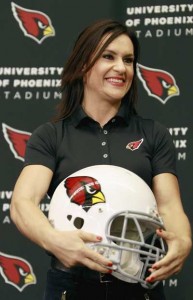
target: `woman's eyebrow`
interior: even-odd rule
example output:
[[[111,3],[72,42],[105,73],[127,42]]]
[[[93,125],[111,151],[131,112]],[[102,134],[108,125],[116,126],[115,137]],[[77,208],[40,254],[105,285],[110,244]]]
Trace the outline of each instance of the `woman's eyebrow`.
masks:
[[[117,52],[113,50],[107,48],[102,52],[106,52],[104,51],[112,53],[113,54],[117,54]],[[132,53],[128,53],[123,56],[130,56],[134,57],[134,54]]]

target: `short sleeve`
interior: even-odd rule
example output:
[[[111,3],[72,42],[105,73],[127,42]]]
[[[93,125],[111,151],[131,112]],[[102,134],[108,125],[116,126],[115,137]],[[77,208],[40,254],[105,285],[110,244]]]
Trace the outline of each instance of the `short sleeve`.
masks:
[[[167,128],[164,127],[164,126],[157,122],[154,123],[153,137],[154,145],[153,149],[152,166],[153,176],[157,175],[161,173],[171,173],[175,175],[177,175],[176,170],[176,154],[175,149],[172,138]]]
[[[54,171],[56,162],[56,136],[55,129],[52,123],[47,123],[43,125],[42,125],[35,130],[32,134],[30,138],[27,143],[25,157],[24,166],[37,164],[39,165],[43,165],[49,168],[53,171]]]

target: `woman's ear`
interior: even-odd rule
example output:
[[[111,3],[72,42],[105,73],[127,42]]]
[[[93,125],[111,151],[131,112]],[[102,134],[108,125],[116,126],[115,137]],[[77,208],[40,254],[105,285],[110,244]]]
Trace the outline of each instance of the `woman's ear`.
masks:
[[[86,65],[84,65],[82,69],[82,74],[83,78],[82,76],[83,80],[83,83],[86,83],[86,78],[87,74],[86,69]]]
[[[84,65],[82,69],[82,72],[85,72],[86,68],[86,65]]]

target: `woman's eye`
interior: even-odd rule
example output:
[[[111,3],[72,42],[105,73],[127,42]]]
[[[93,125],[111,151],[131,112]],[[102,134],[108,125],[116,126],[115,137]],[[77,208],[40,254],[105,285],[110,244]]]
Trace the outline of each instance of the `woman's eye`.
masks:
[[[133,63],[134,59],[131,57],[127,57],[129,58],[125,58],[124,61],[125,63],[129,64]]]
[[[103,54],[103,58],[111,60],[112,58],[113,60],[113,56],[110,54]]]

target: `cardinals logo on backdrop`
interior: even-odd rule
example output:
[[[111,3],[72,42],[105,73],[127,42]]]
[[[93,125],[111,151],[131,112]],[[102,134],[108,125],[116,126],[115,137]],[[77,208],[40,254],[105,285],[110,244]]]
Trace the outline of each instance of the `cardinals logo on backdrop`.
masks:
[[[39,44],[40,44],[48,37],[54,36],[55,35],[55,31],[52,25],[50,18],[44,13],[39,11],[27,9],[20,6],[12,2],[11,5],[13,14],[25,36],[26,36],[34,40]]]
[[[82,206],[83,209],[87,212],[90,208],[91,206],[96,204],[99,203],[106,203],[104,195],[101,190],[101,187],[98,181],[92,177],[84,176],[78,176],[76,177],[71,177],[67,178],[64,184],[66,189],[67,194],[70,199],[71,202]]]
[[[23,289],[32,284],[36,284],[36,278],[32,268],[31,264],[23,258],[5,254],[5,253],[0,252],[0,273],[4,279],[6,283],[11,285],[13,286],[21,292],[23,291]]]
[[[137,141],[133,141],[127,144],[126,149],[128,149],[132,151],[137,150],[143,142],[143,138]]]
[[[150,68],[144,66],[140,64],[138,64],[137,68],[137,72],[138,76],[147,92],[148,92],[148,95],[154,97],[158,100],[163,104],[167,104],[166,103],[171,97],[178,96],[180,93],[174,77],[169,73],[163,70]]]
[[[31,133],[24,131],[19,130],[9,126],[4,123],[2,123],[2,130],[5,138],[9,145],[11,151],[14,155],[15,158],[20,160],[23,161],[24,161],[25,150],[26,148],[26,144],[29,139],[31,135]]]

